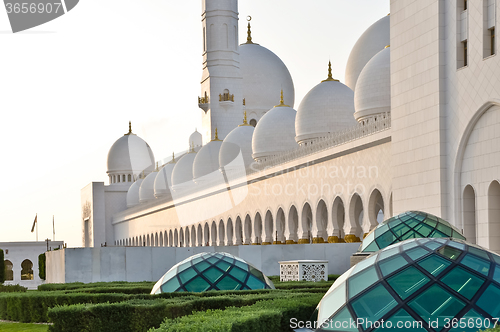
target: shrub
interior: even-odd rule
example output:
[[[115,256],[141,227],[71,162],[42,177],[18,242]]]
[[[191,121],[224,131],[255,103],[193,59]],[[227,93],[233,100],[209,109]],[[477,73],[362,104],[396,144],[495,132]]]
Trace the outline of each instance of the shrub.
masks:
[[[85,284],[80,282],[61,284],[45,284],[38,286],[38,291],[47,291],[70,290],[82,290],[89,288],[96,288],[103,287],[108,289],[112,288],[123,287],[142,287],[140,286],[149,287],[149,293],[153,287],[155,283],[153,282],[103,282],[91,283]]]
[[[264,301],[260,301],[250,306],[241,308],[230,307],[225,310],[208,310],[204,312],[198,312],[191,315],[173,319],[168,318],[158,329],[151,329],[150,332],[195,332],[199,331],[222,332],[273,331],[291,331],[290,322],[292,318],[305,321],[310,318],[322,296],[315,294],[311,295],[295,294],[295,297],[280,298]]]
[[[45,253],[43,253],[38,256],[38,260],[39,276],[41,280],[46,280],[46,258]]]
[[[278,291],[270,293],[238,295],[211,296],[213,297],[190,295],[173,299],[134,300],[118,303],[107,303],[91,305],[61,306],[49,309],[48,316],[54,324],[48,329],[53,332],[72,331],[76,332],[85,331],[126,332],[147,331],[151,328],[160,326],[166,318],[171,319],[188,315],[194,312],[210,309],[223,309],[231,306],[238,307],[254,304],[259,301],[277,298],[295,299],[302,298],[300,294]],[[320,296],[315,304],[322,298]]]
[[[0,249],[0,285],[4,283],[5,281],[5,268],[4,253],[2,249]]]
[[[27,288],[19,285],[0,285],[0,293],[5,293],[22,292],[26,292],[27,290]]]

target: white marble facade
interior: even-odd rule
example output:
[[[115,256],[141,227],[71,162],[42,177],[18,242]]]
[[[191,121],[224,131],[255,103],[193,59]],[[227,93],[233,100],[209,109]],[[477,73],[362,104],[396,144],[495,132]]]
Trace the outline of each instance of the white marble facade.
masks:
[[[293,83],[286,67],[276,55],[252,39],[238,46],[237,0],[204,0],[202,24],[204,40],[203,77],[199,105],[203,110],[203,148],[194,143],[191,151],[160,167],[159,173],[152,172],[154,158],[146,147],[138,160],[124,165],[147,163],[142,172],[132,169],[108,168],[111,184],[92,183],[82,190],[82,237],[84,246],[158,246],[181,247],[357,242],[383,219],[408,210],[422,210],[444,218],[463,230],[467,239],[500,253],[500,82],[500,59],[496,57],[497,41],[490,38],[498,16],[497,0],[469,1],[465,11],[463,0],[391,0],[391,14],[374,23],[360,38],[351,52],[346,71],[346,86],[330,77],[313,89],[314,100],[307,102],[295,113]],[[137,182],[115,182],[116,173],[131,174]],[[273,73],[272,78],[254,79],[262,67]],[[256,124],[256,130],[238,130],[239,125]],[[157,188],[159,181],[146,181],[149,177],[157,179],[161,174],[164,188]],[[276,107],[279,103],[279,85],[284,90],[282,107]],[[342,119],[342,124],[327,126],[333,119]],[[341,103],[328,102],[332,92]],[[108,164],[116,165],[114,154],[108,157]],[[135,203],[127,205],[127,196],[133,197]]]

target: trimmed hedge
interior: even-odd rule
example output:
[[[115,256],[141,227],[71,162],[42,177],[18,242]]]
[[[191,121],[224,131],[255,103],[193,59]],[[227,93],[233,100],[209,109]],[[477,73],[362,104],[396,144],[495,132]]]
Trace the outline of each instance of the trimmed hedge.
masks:
[[[150,287],[150,292],[156,282],[104,282],[90,283],[86,284],[79,282],[74,283],[58,284],[45,284],[38,286],[38,291],[49,291],[72,290],[83,290],[89,288],[97,288],[104,287],[108,289],[112,288],[123,287]]]
[[[4,252],[1,248],[0,251],[0,285],[4,283],[5,281],[5,267]]]
[[[27,288],[19,285],[0,285],[0,293],[7,293],[22,292],[26,292],[27,290]]]
[[[43,253],[38,256],[38,260],[39,276],[41,280],[46,280],[46,258],[45,253]]]
[[[296,298],[282,298],[264,301],[260,301],[251,306],[240,308],[230,307],[225,310],[208,310],[204,312],[196,312],[191,315],[173,319],[166,319],[160,328],[148,330],[152,332],[203,332],[207,331],[214,332],[228,332],[281,331],[285,332],[292,331],[290,327],[290,321],[293,317],[299,321],[305,321],[310,318],[322,296],[317,294],[311,295],[296,294]]]
[[[240,307],[253,304],[259,301],[265,300],[269,301],[276,298],[289,299],[287,300],[302,298],[303,294],[297,294],[280,291],[265,294],[231,295],[204,297],[192,295],[181,298],[169,299],[159,299],[147,301],[141,300],[132,300],[127,302],[86,305],[59,306],[48,310],[48,315],[53,325],[49,327],[49,331],[54,332],[72,331],[77,332],[89,331],[118,332],[144,332],[151,328],[158,327],[167,318],[172,319],[178,317],[189,315],[193,312],[211,309],[222,309],[228,307]]]

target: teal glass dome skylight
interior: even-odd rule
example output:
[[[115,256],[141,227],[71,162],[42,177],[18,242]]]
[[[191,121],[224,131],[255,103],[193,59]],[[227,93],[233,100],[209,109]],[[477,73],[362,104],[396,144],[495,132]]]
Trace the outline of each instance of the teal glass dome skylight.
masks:
[[[252,265],[241,259],[227,253],[200,253],[186,259],[172,267],[155,285],[152,290],[151,294],[167,293],[172,292],[201,292],[211,290],[244,290],[267,289],[274,289],[274,284],[260,271]]]
[[[388,219],[379,225],[366,236],[357,252],[368,253],[375,252],[388,246],[394,243],[400,242],[412,238],[448,238],[448,237],[465,240],[465,238],[458,229],[446,221],[431,214],[417,211],[410,211],[398,215]]]
[[[500,313],[500,256],[484,249],[461,240],[440,238],[428,239],[412,239],[389,246],[362,261],[338,278],[325,295],[318,306],[318,331],[359,331],[350,324],[360,318],[360,331],[403,331],[470,332],[493,327]],[[397,328],[398,321],[404,324]],[[458,321],[458,326],[451,324]],[[386,325],[381,325],[382,319]],[[420,327],[417,322],[423,322]]]

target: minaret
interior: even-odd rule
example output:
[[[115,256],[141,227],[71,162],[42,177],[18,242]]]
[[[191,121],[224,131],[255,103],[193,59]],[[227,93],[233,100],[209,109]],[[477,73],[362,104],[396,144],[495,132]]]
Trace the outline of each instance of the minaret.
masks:
[[[202,16],[203,42],[203,71],[201,83],[201,96],[199,100],[199,105],[202,110],[202,121],[203,125],[202,132],[204,143],[209,142],[214,135],[216,126],[218,128],[219,138],[223,140],[229,132],[240,124],[241,113],[243,112],[242,80],[239,69],[238,36],[238,0],[202,0],[203,11]]]

